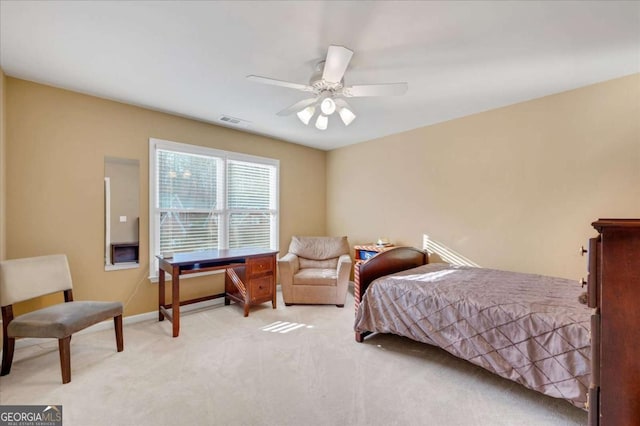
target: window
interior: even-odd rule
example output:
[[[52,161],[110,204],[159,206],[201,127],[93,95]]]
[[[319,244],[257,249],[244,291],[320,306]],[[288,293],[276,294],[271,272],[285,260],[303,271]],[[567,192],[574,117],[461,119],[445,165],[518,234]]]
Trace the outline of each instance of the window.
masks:
[[[271,159],[154,139],[150,139],[150,274],[152,278],[157,276],[157,254],[170,252],[174,253],[216,249],[252,247],[278,249],[278,187],[279,161]]]

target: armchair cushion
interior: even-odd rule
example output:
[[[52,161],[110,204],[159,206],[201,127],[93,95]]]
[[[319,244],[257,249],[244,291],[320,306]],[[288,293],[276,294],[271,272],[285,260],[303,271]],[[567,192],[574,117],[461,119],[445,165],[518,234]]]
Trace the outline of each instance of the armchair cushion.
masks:
[[[301,269],[294,277],[294,285],[306,285],[329,286],[336,286],[337,282],[337,269],[323,269],[307,268],[305,269]]]
[[[324,260],[334,258],[338,258],[340,255],[349,253],[349,245],[346,237],[303,237],[293,236],[289,249],[289,252],[303,258],[315,260]]]
[[[338,263],[338,258],[329,259],[323,260],[319,260],[307,259],[300,256],[299,261],[300,269],[312,268],[319,269],[337,269]]]

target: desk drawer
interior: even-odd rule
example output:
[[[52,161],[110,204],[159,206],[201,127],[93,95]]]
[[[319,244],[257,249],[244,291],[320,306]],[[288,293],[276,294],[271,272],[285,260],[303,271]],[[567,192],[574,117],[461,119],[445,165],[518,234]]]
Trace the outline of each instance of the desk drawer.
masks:
[[[250,276],[253,275],[260,274],[265,272],[269,272],[273,271],[274,257],[272,256],[267,256],[265,257],[260,257],[249,259],[247,263],[247,271]]]
[[[250,289],[250,299],[251,303],[258,302],[262,300],[271,300],[273,293],[273,276],[265,276],[265,277],[253,279],[251,280],[249,285]]]

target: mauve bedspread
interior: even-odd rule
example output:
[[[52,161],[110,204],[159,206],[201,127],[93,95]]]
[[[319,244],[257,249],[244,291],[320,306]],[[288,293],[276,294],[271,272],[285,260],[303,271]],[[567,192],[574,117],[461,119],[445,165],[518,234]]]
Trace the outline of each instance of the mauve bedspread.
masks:
[[[562,398],[584,409],[590,374],[590,317],[593,310],[577,301],[582,289],[576,281],[560,278],[438,263],[433,263],[377,279],[369,287],[363,298],[356,315],[355,330],[397,334],[440,347],[453,354],[501,376],[553,397]]]

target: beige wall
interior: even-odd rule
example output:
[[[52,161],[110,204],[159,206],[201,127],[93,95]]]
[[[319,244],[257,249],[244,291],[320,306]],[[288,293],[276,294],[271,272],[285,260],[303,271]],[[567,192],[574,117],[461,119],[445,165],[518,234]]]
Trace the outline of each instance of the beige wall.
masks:
[[[595,234],[589,223],[600,217],[640,217],[640,74],[626,77],[434,125],[331,151],[327,159],[327,221],[329,234],[348,235],[351,243],[364,243],[386,235],[394,243],[422,246],[423,233],[482,266],[554,275],[578,279],[585,275],[586,259],[578,255],[578,247]]]
[[[140,178],[139,161],[135,160],[109,157],[105,159],[104,168],[104,176],[109,178],[110,186],[110,243],[122,243],[137,242],[139,238],[138,222],[140,206],[139,188]],[[127,222],[120,222],[120,216],[125,216]]]
[[[576,254],[579,246],[594,233],[589,224],[598,217],[640,217],[640,75],[635,75],[335,150],[329,153],[229,129],[7,77],[0,79],[4,136],[2,143],[6,187],[0,194],[1,207],[6,205],[6,230],[0,239],[6,246],[7,259],[61,252],[69,256],[77,298],[125,301],[126,316],[155,310],[158,287],[148,282],[148,138],[153,137],[280,159],[280,247],[285,252],[292,234],[325,235],[348,235],[352,244],[368,242],[385,235],[398,244],[421,246],[424,234],[484,266],[578,278],[584,275],[585,259]],[[103,177],[105,156],[140,160],[141,268],[105,273],[103,261],[104,225]],[[183,288],[185,297],[202,295],[209,291],[204,280],[192,279]],[[220,280],[211,285],[220,290]],[[47,298],[35,304],[50,303]],[[15,310],[31,309],[28,305]]]
[[[125,316],[157,310],[157,286],[148,281],[148,142],[151,137],[280,159],[280,245],[285,251],[293,234],[324,234],[326,227],[325,214],[326,152],[255,135],[12,78],[7,78],[5,84],[7,111],[6,119],[7,179],[7,258],[15,258],[56,253],[68,254],[77,299],[120,300],[125,303]],[[104,160],[107,156],[140,160],[140,269],[104,272],[104,205],[103,194]],[[222,292],[222,281],[218,279],[214,284],[195,277],[184,284],[182,294],[186,297],[204,295],[214,287],[214,292]],[[16,307],[16,311],[21,311],[31,306]]]

